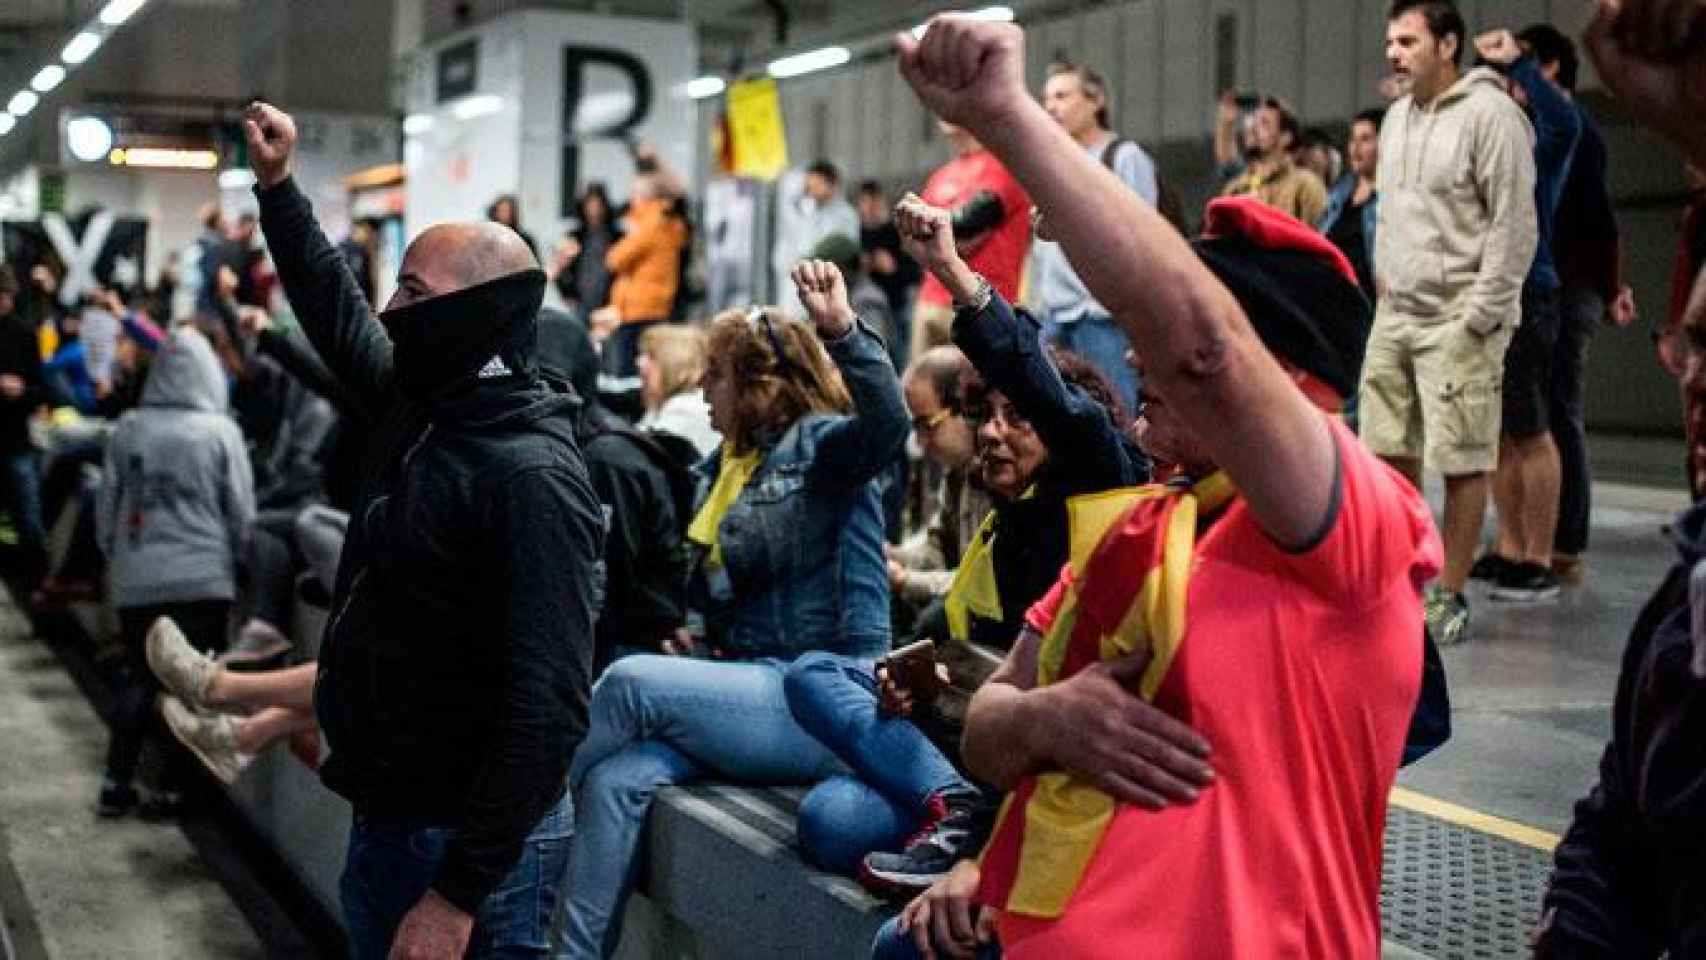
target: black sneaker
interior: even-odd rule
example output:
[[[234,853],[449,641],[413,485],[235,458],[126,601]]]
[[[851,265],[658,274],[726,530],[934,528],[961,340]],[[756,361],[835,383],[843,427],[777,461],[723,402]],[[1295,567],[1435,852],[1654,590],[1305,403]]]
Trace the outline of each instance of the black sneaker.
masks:
[[[188,811],[188,801],[182,792],[174,790],[159,790],[150,792],[137,808],[137,813],[140,818],[151,821],[165,821],[179,819]]]
[[[977,814],[978,794],[973,792],[964,794],[939,793],[928,800],[929,812],[920,829],[899,853],[877,852],[867,855],[862,864],[859,880],[867,887],[880,893],[909,898],[926,889],[946,875],[956,862],[974,853],[972,825]]]
[[[106,818],[114,818],[126,815],[136,808],[139,802],[139,796],[130,784],[118,784],[111,780],[104,780],[96,808],[97,815]]]
[[[1491,600],[1508,602],[1537,602],[1558,597],[1561,591],[1560,581],[1550,568],[1537,564],[1517,563],[1495,582],[1490,594]]]
[[[1468,576],[1470,580],[1491,581],[1497,581],[1506,576],[1508,571],[1520,565],[1493,551],[1489,551],[1476,560],[1470,570]]]

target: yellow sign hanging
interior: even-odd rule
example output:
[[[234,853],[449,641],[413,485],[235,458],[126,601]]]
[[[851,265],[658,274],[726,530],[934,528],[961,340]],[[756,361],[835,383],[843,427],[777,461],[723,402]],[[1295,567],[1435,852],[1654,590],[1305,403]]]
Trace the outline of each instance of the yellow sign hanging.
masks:
[[[732,141],[733,173],[737,176],[774,180],[788,165],[785,130],[776,83],[772,78],[766,77],[734,83],[729,86],[726,93],[729,134]]]

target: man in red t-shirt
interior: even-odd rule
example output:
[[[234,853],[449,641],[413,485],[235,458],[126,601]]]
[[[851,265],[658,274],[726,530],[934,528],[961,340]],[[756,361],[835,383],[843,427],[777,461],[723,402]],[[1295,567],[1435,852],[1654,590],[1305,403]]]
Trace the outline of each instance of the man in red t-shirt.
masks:
[[[1244,199],[1212,204],[1204,238],[1191,246],[1055,127],[1023,90],[1023,33],[1014,26],[936,19],[921,42],[900,38],[901,70],[929,109],[974,131],[1034,195],[1090,289],[1128,332],[1144,376],[1143,443],[1178,470],[1181,482],[1144,492],[1079,550],[1053,593],[1038,605],[1008,659],[974,698],[966,719],[965,759],[974,774],[1011,792],[984,858],[977,900],[994,908],[973,931],[963,904],[941,895],[908,908],[906,920],[926,940],[961,953],[996,931],[1008,957],[1378,957],[1381,855],[1386,806],[1421,679],[1421,585],[1438,571],[1441,549],[1426,506],[1413,488],[1372,456],[1330,412],[1355,384],[1370,311],[1343,256],[1298,221]],[[942,224],[902,221],[914,237],[940,232]],[[1157,708],[1197,733],[1155,721]]]
[[[956,156],[928,178],[921,195],[926,204],[951,211],[960,252],[971,268],[989,280],[993,288],[1010,302],[1018,302],[1021,276],[1031,237],[1031,201],[1021,186],[1000,162],[962,127],[943,121],[938,128],[951,145]],[[911,352],[915,357],[931,347],[948,344],[954,307],[949,293],[933,276],[926,275],[918,295],[912,326]]]

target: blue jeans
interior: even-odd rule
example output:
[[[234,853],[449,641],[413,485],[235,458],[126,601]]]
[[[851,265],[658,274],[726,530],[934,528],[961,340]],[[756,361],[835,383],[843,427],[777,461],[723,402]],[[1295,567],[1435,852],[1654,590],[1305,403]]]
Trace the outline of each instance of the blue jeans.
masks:
[[[1109,380],[1123,404],[1125,417],[1130,418],[1135,410],[1139,387],[1136,371],[1126,362],[1125,355],[1130,345],[1125,333],[1109,315],[1085,313],[1075,320],[1062,323],[1049,318],[1043,325],[1044,341],[1073,352],[1082,357]]]
[[[432,885],[455,833],[451,829],[379,822],[358,816],[352,825],[347,860],[339,885],[351,960],[384,960],[402,919]],[[527,838],[520,860],[481,906],[466,957],[496,960],[547,956],[551,920],[555,910],[573,826],[573,808],[567,795],[544,816]]]
[[[922,960],[923,955],[917,948],[911,932],[901,932],[899,928],[899,915],[889,920],[879,931],[872,944],[871,960]],[[1003,954],[998,943],[991,943],[979,949],[976,955],[977,960],[998,960]]]
[[[19,538],[19,544],[31,563],[39,563],[45,552],[45,538],[41,492],[41,481],[37,455],[32,449],[4,454],[0,459],[0,467],[4,472],[7,498],[5,504]],[[35,570],[34,575],[39,576],[42,570]]]
[[[636,878],[636,853],[647,813],[657,789],[710,775],[741,781],[776,784],[812,784],[843,770],[834,755],[794,720],[783,691],[784,660],[720,662],[642,654],[615,661],[593,687],[588,734],[576,752],[569,776],[576,800],[575,838],[569,856],[567,886],[556,934],[556,958],[609,957],[619,943],[621,914]]]
[[[945,791],[976,790],[911,721],[879,714],[877,684],[871,662],[823,652],[803,654],[789,667],[784,681],[788,704],[799,724],[836,754],[854,773],[858,781],[836,778],[816,787],[800,808],[799,838],[808,855],[825,868],[845,873],[854,872],[866,853],[879,849],[896,849],[916,828],[930,797]]]

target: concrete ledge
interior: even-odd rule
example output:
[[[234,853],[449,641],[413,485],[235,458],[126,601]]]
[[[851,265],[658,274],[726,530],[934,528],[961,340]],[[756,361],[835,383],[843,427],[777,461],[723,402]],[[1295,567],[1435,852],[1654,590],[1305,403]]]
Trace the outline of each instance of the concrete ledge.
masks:
[[[729,958],[763,956],[867,957],[873,937],[894,909],[868,894],[853,881],[816,870],[799,857],[794,833],[795,815],[804,790],[700,784],[662,790],[654,803],[645,844],[648,863],[636,901],[628,912],[619,956],[627,960],[655,957]]]

